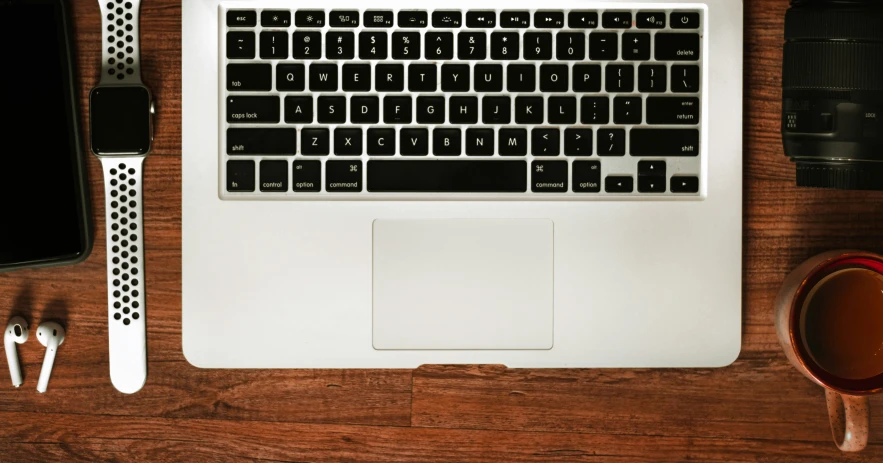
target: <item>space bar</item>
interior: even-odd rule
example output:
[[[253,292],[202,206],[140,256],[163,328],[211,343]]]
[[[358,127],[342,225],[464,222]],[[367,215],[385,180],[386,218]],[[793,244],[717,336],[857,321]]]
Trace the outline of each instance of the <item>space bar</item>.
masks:
[[[527,161],[449,160],[370,160],[367,164],[367,188],[368,192],[425,193],[511,193],[527,191]]]

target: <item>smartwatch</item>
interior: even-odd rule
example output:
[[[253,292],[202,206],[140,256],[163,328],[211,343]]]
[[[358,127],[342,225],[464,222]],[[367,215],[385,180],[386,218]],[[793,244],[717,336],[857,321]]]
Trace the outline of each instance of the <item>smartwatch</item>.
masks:
[[[154,105],[151,92],[141,81],[139,54],[139,18],[140,0],[99,0],[102,18],[102,70],[99,85],[91,90],[89,102],[91,151],[101,162],[104,178],[106,212],[109,343],[109,360],[111,381],[115,388],[124,393],[135,393],[145,384],[147,373],[146,320],[143,225],[142,169],[146,156],[152,149]]]

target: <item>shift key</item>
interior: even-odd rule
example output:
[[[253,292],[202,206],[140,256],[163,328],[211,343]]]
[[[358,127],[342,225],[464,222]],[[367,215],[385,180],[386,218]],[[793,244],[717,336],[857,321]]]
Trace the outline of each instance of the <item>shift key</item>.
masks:
[[[699,156],[699,130],[695,129],[643,129],[633,128],[630,132],[630,151],[632,156]]]
[[[234,96],[227,98],[227,122],[232,123],[278,123],[280,120],[280,100],[278,96]]]

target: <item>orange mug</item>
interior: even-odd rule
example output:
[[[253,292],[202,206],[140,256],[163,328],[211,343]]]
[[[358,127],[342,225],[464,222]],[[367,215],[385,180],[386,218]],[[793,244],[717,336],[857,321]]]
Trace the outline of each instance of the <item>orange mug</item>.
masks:
[[[788,359],[794,367],[809,379],[825,388],[829,419],[835,443],[843,451],[859,451],[865,448],[868,440],[870,411],[868,395],[883,391],[883,373],[864,378],[833,374],[818,363],[811,352],[805,336],[807,330],[805,313],[814,289],[844,270],[857,269],[870,270],[883,278],[883,256],[859,251],[832,251],[815,256],[797,267],[785,280],[776,300],[776,324],[778,337]],[[835,317],[837,312],[831,312]]]

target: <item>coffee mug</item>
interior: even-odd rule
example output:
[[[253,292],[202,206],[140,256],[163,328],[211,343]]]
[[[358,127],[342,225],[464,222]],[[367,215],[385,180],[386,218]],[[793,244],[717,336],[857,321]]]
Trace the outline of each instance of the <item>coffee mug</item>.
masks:
[[[883,391],[883,256],[859,251],[832,251],[815,256],[797,267],[786,279],[776,301],[776,324],[778,337],[788,359],[803,375],[825,388],[828,413],[834,441],[842,451],[860,451],[867,445],[869,428],[869,395]]]

